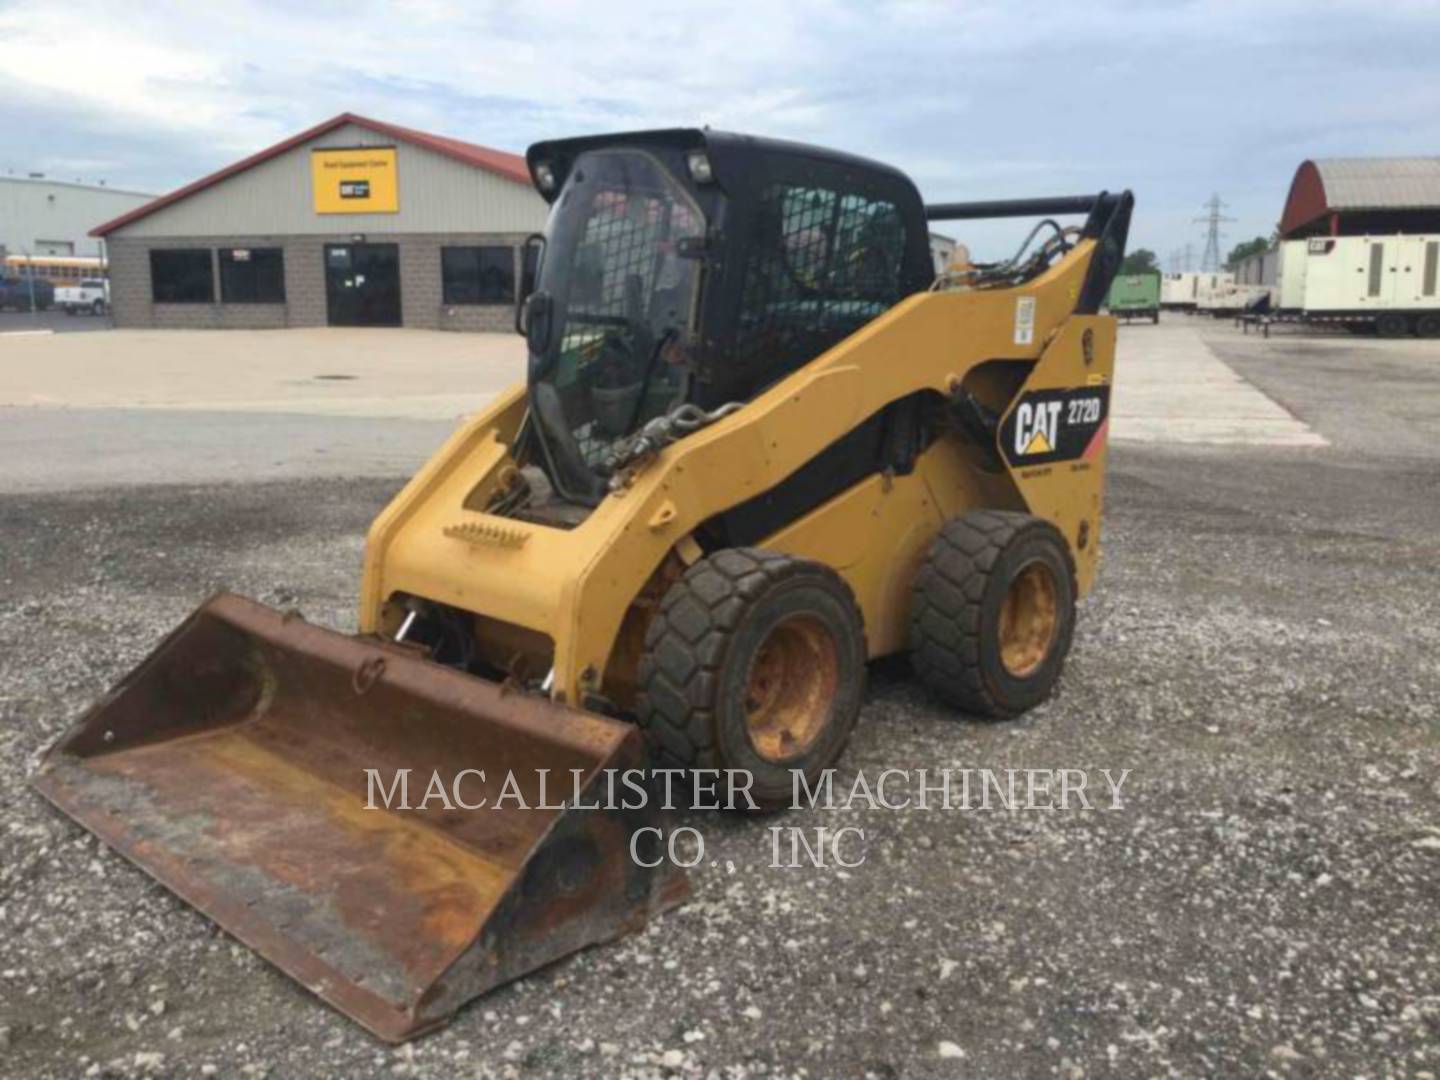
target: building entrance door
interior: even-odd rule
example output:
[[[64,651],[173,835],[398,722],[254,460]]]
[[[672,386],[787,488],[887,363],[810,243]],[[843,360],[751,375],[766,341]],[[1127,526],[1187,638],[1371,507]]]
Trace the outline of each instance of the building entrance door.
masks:
[[[351,243],[325,245],[325,261],[328,321],[331,326],[401,326],[401,313],[398,244]]]

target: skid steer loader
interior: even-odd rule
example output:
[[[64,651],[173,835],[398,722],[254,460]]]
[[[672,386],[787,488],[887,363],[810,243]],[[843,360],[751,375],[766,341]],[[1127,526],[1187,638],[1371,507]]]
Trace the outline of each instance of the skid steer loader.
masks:
[[[604,798],[616,774],[656,766],[744,775],[744,809],[786,806],[795,772],[811,779],[842,753],[860,707],[867,659],[908,651],[917,677],[963,713],[1002,717],[1024,711],[1052,692],[1097,561],[1115,328],[1097,313],[1122,257],[1133,199],[1120,195],[928,206],[897,169],[827,150],[709,131],[675,130],[538,143],[527,152],[533,183],[552,208],[545,235],[531,238],[535,282],[516,315],[529,347],[528,379],[461,426],[372,524],[365,553],[358,636],[344,636],[230,594],[205,603],[48,751],[33,781],[48,799],[314,992],[382,1037],[399,1041],[443,1023],[467,999],[581,948],[619,936],[687,897],[687,879],[660,854],[661,800]],[[1070,214],[1084,224],[1039,223],[1017,257],[997,264],[932,265],[927,220]]]

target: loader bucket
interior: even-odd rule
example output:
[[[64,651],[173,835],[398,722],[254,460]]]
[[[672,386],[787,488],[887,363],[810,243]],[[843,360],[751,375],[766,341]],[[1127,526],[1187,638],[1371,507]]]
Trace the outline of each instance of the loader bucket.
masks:
[[[654,799],[636,809],[607,809],[605,771],[645,767],[637,729],[434,664],[398,646],[337,634],[233,595],[220,594],[196,611],[47,753],[32,782],[50,801],[313,992],[384,1039],[398,1042],[442,1024],[467,1000],[579,949],[623,935],[688,896],[688,882],[668,861],[649,869],[632,857],[632,833],[660,822]],[[424,797],[435,775],[455,808]],[[406,775],[409,810],[404,809],[396,775]],[[581,808],[560,809],[579,784]],[[380,785],[373,790],[366,769],[378,770]]]

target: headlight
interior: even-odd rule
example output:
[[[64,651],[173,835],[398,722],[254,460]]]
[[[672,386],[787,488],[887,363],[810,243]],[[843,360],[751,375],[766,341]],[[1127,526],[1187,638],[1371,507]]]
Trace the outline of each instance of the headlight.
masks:
[[[712,166],[708,157],[703,151],[695,150],[687,154],[687,166],[694,181],[700,184],[706,184],[713,180]]]
[[[554,172],[549,162],[537,162],[534,168],[534,172],[537,185],[541,191],[549,193],[554,190],[556,185],[556,180]]]

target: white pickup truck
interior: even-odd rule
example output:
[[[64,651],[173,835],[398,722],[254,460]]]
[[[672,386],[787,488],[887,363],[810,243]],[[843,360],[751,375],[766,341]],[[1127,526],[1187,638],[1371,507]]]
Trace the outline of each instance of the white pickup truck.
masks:
[[[54,304],[70,315],[79,313],[92,314],[98,316],[105,315],[109,308],[110,294],[108,279],[84,279],[78,285],[55,288]]]

